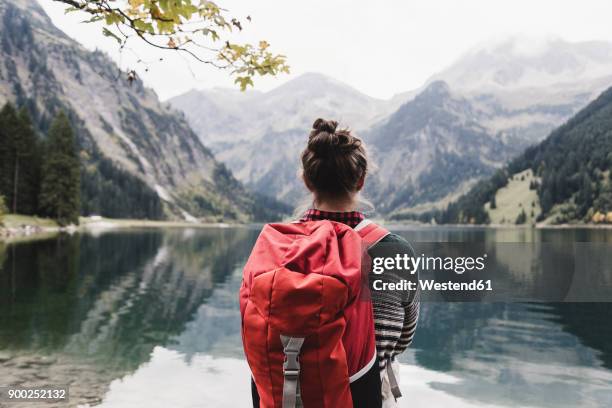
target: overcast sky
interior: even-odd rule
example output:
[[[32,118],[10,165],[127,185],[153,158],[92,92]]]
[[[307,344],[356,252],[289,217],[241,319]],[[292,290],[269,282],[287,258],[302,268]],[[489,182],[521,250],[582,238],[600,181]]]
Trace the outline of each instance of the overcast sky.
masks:
[[[256,89],[268,90],[304,72],[319,72],[343,81],[369,95],[384,98],[418,87],[430,76],[451,63],[461,54],[479,44],[517,34],[536,37],[557,36],[570,41],[595,40],[612,40],[612,2],[608,0],[401,0],[317,0],[301,1],[279,0],[218,0],[219,4],[241,17],[251,15],[252,21],[242,35],[247,42],[265,39],[271,43],[274,51],[288,56],[292,74],[270,79],[256,79]],[[174,52],[155,50],[133,41],[129,50],[119,53],[117,43],[102,36],[100,26],[79,23],[86,17],[73,13],[65,16],[63,5],[52,0],[39,0],[57,26],[90,49],[99,48],[109,53],[124,69],[135,67],[147,85],[155,89],[163,100],[193,88],[234,87],[226,72],[220,72]],[[149,72],[144,72],[144,65],[136,63],[138,59],[148,62]],[[159,56],[165,57],[163,62],[157,62]]]

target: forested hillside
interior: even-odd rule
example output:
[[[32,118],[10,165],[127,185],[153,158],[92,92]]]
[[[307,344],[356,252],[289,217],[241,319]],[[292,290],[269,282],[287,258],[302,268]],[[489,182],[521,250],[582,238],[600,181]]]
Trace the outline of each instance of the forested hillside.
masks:
[[[437,222],[448,223],[489,223],[492,202],[496,208],[500,206],[499,194],[517,174],[530,170],[535,177],[530,182],[529,188],[537,192],[537,204],[541,209],[536,216],[536,220],[551,223],[577,222],[612,223],[612,101],[612,89],[611,87],[566,123],[552,132],[543,142],[528,149],[489,179],[479,182],[469,193],[450,205],[446,211],[424,214],[420,218],[425,221],[434,218]],[[525,221],[523,217],[513,221],[520,224]]]

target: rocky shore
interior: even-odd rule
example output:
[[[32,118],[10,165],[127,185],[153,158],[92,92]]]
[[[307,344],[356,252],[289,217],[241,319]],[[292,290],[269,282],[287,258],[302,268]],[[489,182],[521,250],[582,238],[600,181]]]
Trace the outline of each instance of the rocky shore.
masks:
[[[100,369],[100,365],[88,364],[67,355],[56,355],[50,356],[22,354],[14,354],[4,351],[0,351],[0,384],[9,384],[13,386],[33,387],[40,386],[69,386],[69,402],[26,402],[27,406],[33,408],[41,407],[50,408],[61,408],[85,406],[93,406],[99,404],[107,391],[110,383],[115,377],[109,372]],[[0,400],[0,407],[9,408],[9,403]]]

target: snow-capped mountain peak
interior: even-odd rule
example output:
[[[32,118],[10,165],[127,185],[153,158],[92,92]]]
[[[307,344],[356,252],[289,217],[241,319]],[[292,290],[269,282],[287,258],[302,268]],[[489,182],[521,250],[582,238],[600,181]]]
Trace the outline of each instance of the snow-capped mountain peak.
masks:
[[[516,36],[495,41],[471,49],[446,69],[430,78],[428,82],[441,79],[447,82],[453,90],[479,92],[501,90],[512,90],[521,88],[540,87],[591,80],[612,74],[612,43],[601,41],[569,42],[557,37],[546,37],[534,38],[522,36]]]

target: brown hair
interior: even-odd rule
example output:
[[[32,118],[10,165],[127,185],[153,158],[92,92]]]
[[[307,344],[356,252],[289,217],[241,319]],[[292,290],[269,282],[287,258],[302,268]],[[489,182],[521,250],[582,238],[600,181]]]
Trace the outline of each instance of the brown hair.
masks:
[[[309,188],[315,192],[330,197],[338,197],[355,192],[359,189],[361,180],[365,177],[368,166],[367,156],[364,144],[358,137],[352,135],[349,129],[343,129],[337,130],[338,122],[319,118],[314,122],[309,136],[308,143],[301,156],[304,180]]]

